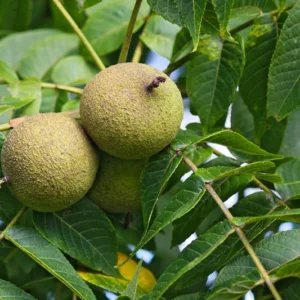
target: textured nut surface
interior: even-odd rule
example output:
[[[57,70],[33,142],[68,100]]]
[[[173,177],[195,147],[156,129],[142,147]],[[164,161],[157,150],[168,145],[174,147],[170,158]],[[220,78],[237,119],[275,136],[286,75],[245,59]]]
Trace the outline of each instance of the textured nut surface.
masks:
[[[101,164],[97,175],[93,185],[88,194],[89,198],[102,208],[110,212],[117,213],[135,212],[141,210],[141,204],[140,181],[141,175],[147,163],[148,159],[136,160],[125,160],[114,157],[102,152],[101,159]]]
[[[112,66],[99,73],[88,83],[83,92],[81,100],[80,113],[83,124],[88,133],[100,149],[114,156],[126,159],[139,159],[148,157],[154,155],[168,145],[175,136],[179,129],[183,116],[183,107],[181,95],[175,83],[166,75],[160,71],[147,65],[134,63],[126,63]],[[163,77],[167,80],[161,83],[157,88],[149,89],[149,85],[156,77]]]
[[[3,170],[9,181],[9,187],[17,199],[25,205],[39,211],[57,211],[68,207],[81,199],[87,192],[93,183],[99,164],[99,158],[96,147],[91,142],[80,124],[72,118],[52,113],[39,114],[29,118],[20,124],[10,133],[3,146],[2,155],[2,162]]]

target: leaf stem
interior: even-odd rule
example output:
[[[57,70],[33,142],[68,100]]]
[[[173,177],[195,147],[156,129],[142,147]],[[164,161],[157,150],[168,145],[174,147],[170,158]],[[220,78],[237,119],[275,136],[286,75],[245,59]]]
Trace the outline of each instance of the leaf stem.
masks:
[[[281,297],[270,278],[269,275],[260,261],[253,248],[241,228],[233,226],[236,232],[243,244],[256,266],[265,282],[268,286],[275,300],[281,300]],[[216,202],[228,220],[231,221],[233,217],[229,210],[224,204],[222,200],[210,184],[204,184],[207,191],[212,197]],[[184,155],[183,159],[194,172],[196,172],[198,168],[190,159],[185,156]]]
[[[230,29],[230,34],[233,35],[242,30],[245,29],[254,24],[254,22],[255,18],[254,18],[250,20],[245,23],[242,24],[236,27],[231,30]]]
[[[169,65],[164,71],[165,74],[169,75],[174,71],[182,66],[187,62],[189,61],[192,55],[192,53],[190,53],[188,54],[182,58],[177,61],[170,64]]]
[[[72,300],[77,300],[77,295],[74,293],[73,292]]]
[[[273,192],[258,179],[255,177],[254,177],[253,181],[256,185],[267,193],[272,194],[273,196]]]
[[[70,86],[62,85],[51,83],[42,82],[41,85],[41,87],[45,88],[54,89],[62,90],[74,93],[75,94],[81,95],[83,91],[83,89],[75,87]]]
[[[6,227],[2,232],[0,235],[0,242],[3,239],[6,233],[10,228],[16,224],[16,223],[25,212],[26,212],[27,208],[28,207],[23,206],[17,214]]]
[[[123,43],[122,48],[120,54],[118,63],[125,63],[127,58],[128,53],[132,38],[134,28],[137,18],[139,11],[141,6],[142,0],[136,0],[136,1],[130,20],[128,25],[126,34],[125,39]]]
[[[105,66],[100,58],[97,54],[96,52],[81,30],[75,22],[71,16],[61,3],[59,0],[52,0],[56,6],[60,11],[71,26],[82,42],[86,47],[89,52],[97,65],[100,69],[100,70],[104,70]]]

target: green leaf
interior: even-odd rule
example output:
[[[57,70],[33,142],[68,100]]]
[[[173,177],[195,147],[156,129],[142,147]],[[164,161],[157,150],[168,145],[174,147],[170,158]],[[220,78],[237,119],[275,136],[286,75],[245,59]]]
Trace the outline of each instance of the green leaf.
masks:
[[[156,204],[161,193],[163,188],[179,165],[182,160],[183,156],[178,154],[170,148],[166,148],[166,149],[157,154],[150,158],[150,159],[144,170],[141,181],[141,194],[142,208],[145,227],[145,230],[147,230],[151,220]]]
[[[282,156],[270,153],[262,149],[258,146],[248,140],[241,135],[235,132],[228,130],[224,130],[210,134],[201,137],[194,132],[189,130],[184,131],[180,131],[176,137],[171,144],[171,147],[175,150],[181,150],[186,148],[187,146],[195,144],[201,144],[207,142],[219,144],[226,146],[230,150],[241,152],[253,156],[260,156],[266,159],[278,159],[282,158]]]
[[[193,145],[183,151],[183,155],[190,159],[193,163],[197,166],[204,162],[211,156],[213,151],[211,147],[203,148],[201,146]],[[166,189],[167,189],[179,182],[182,176],[191,171],[190,167],[185,163],[187,162],[183,161],[182,160],[180,164],[172,176],[169,181]]]
[[[144,229],[143,217],[142,212],[137,212],[132,214],[132,223],[131,221],[126,229],[124,227],[126,216],[125,214],[116,214],[112,213],[108,215],[112,223],[117,234],[117,238],[119,246],[120,245],[126,246],[129,244],[133,245],[137,245],[143,235]],[[155,244],[153,239],[153,243],[146,244],[146,248],[149,250],[154,250],[155,248]]]
[[[46,74],[61,58],[65,56],[73,50],[77,48],[78,44],[78,38],[75,34],[60,33],[53,35],[46,38],[35,44],[27,50],[22,59],[19,66],[18,71],[23,78],[43,78]]]
[[[118,272],[114,267],[117,262],[117,241],[116,234],[109,220],[104,213],[94,204],[89,201],[80,201],[80,202],[65,210],[58,212],[49,213],[33,212],[33,219],[36,229],[41,233],[43,237],[69,255],[94,270],[101,271],[110,275],[119,276]]]
[[[237,86],[242,72],[244,61],[244,56],[242,42],[239,38],[239,43],[219,40],[219,37],[205,35],[201,37],[196,55],[189,63],[187,74],[187,93],[191,100],[191,108],[199,115],[201,122],[205,128],[213,126],[227,111],[235,96]]]
[[[273,116],[277,119],[280,120],[284,118],[293,111],[300,105],[300,100],[299,96],[300,90],[300,54],[299,50],[300,44],[300,32],[299,28],[300,8],[300,4],[299,0],[291,10],[290,9],[289,15],[283,26],[277,46],[273,56],[269,73],[268,90],[268,99],[267,106],[268,116]]]
[[[248,108],[244,103],[239,93],[236,94],[236,98],[234,101],[232,105],[231,118],[231,129],[241,134],[246,138],[251,141],[255,140],[254,139],[254,123],[253,116]]]
[[[278,122],[272,117],[267,120],[267,128],[268,128],[264,134],[261,138],[260,142],[260,146],[267,151],[273,153],[277,153],[280,149],[282,141],[283,140],[286,128],[287,118],[281,121],[282,122]]]
[[[270,214],[262,216],[252,217],[234,217],[231,221],[234,225],[239,226],[243,226],[252,223],[267,219],[273,219],[290,222],[294,222],[299,223],[300,221],[300,209],[289,209],[291,210],[286,210],[282,211],[274,212]]]
[[[201,226],[205,226],[205,222],[208,222],[208,226],[214,224],[217,220],[212,220],[211,215],[216,209],[221,213],[218,215],[222,216],[221,212],[218,208],[218,206],[215,201],[210,194],[206,193],[201,201],[197,204],[195,208],[181,218],[177,220],[173,223],[173,227],[172,246],[178,245],[185,240]],[[218,194],[223,200],[227,199],[234,194],[239,191],[246,187],[252,180],[253,176],[248,174],[244,174],[239,176],[235,176],[220,180],[220,181],[213,183],[213,187]],[[205,231],[206,228],[201,231]]]
[[[275,185],[275,187],[278,192],[281,196],[282,198],[287,199],[296,199],[300,197],[300,159],[293,159],[281,165],[277,168],[276,173],[278,174],[282,177],[283,181],[282,183],[278,184]]]
[[[0,101],[0,114],[2,114],[7,111],[10,110],[14,110],[22,108],[33,102],[35,100],[32,98],[28,99],[24,98],[19,98],[8,96],[4,96]]]
[[[29,104],[35,100],[33,98],[29,99],[23,98],[18,98],[9,96],[5,96],[1,99],[0,104],[7,105],[8,105],[14,108],[12,109],[19,109]]]
[[[32,297],[30,294],[26,293],[22,290],[13,284],[4,280],[0,279],[0,299],[3,300],[19,299],[20,300],[34,300],[37,298]]]
[[[83,5],[82,9],[86,9],[99,3],[103,1],[101,0],[85,0],[83,1]]]
[[[192,50],[196,50],[198,46],[200,33],[201,24],[202,18],[204,13],[207,0],[175,0],[175,2],[179,10],[182,19],[182,23],[189,31],[191,35],[193,41],[194,49]]]
[[[4,62],[2,61],[0,61],[0,81],[1,79],[8,83],[11,83],[18,82],[18,77],[16,73]]]
[[[8,0],[1,0],[0,5],[0,29],[12,29],[17,31],[20,30],[26,30],[29,26],[31,19],[32,0],[16,0],[12,1]]]
[[[6,225],[10,222],[19,211],[21,209],[21,205],[11,194],[9,190],[7,185],[3,185],[0,190],[0,220]]]
[[[0,108],[0,115],[1,115],[10,110],[14,109],[14,107],[9,105],[1,105]]]
[[[176,36],[173,47],[171,61],[176,61],[182,58],[190,53],[193,49],[193,45],[188,29],[186,29],[185,27],[181,29]]]
[[[10,84],[8,88],[11,93],[13,97],[24,99],[30,99],[34,98],[34,100],[28,105],[16,112],[15,118],[16,117],[18,117],[26,115],[31,116],[39,112],[41,105],[41,88],[40,81],[35,79],[27,79],[29,80],[18,81],[20,82]]]
[[[165,19],[172,23],[174,23],[180,26],[183,26],[181,17],[177,5],[177,0],[147,0],[149,4],[153,11],[154,11]]]
[[[73,99],[67,102],[63,105],[61,110],[62,112],[75,110],[78,109],[79,109],[80,105],[80,99],[78,98],[74,99]]]
[[[89,18],[83,27],[83,32],[94,48],[99,55],[105,55],[112,52],[120,47],[124,39],[129,21],[131,16],[135,0],[129,0],[125,1],[121,0],[112,0],[108,1],[104,1],[91,9]],[[149,7],[145,1],[143,1],[135,24],[134,31],[135,32],[141,27],[145,19],[149,13]],[[81,47],[81,51],[84,56],[89,55],[85,47]]]
[[[197,267],[182,276],[177,283],[176,288],[181,289],[197,284],[202,278],[205,278],[214,271],[219,270],[242,251],[245,248],[236,234],[230,236],[227,240],[218,247],[212,255],[208,257]],[[265,193],[255,193],[241,200],[231,209],[231,213],[235,216],[256,215],[261,215],[269,213],[275,210],[278,206],[268,199]],[[243,230],[249,242],[250,242],[265,230],[273,221],[269,220],[265,220],[246,227]]]
[[[298,279],[286,289],[282,295],[282,299],[285,300],[299,300],[300,298],[300,284],[299,286],[300,280]]]
[[[123,292],[121,296],[122,299],[122,297],[127,298],[133,300],[137,299],[137,295],[138,281],[141,269],[142,263],[143,262],[141,259],[139,263],[132,279],[126,288]],[[119,298],[121,297],[118,297],[119,300],[120,300]],[[125,300],[124,298],[123,300]]]
[[[264,192],[257,192],[244,197],[246,198],[239,199],[238,203],[231,208],[230,210],[233,215],[237,217],[249,216],[251,217],[262,216],[270,214],[276,209],[278,209],[278,207],[282,207],[274,203],[274,201],[272,197]]]
[[[64,58],[57,63],[53,69],[51,77],[54,82],[59,84],[70,85],[77,85],[86,84],[89,80],[93,78],[97,72],[97,69],[91,65],[81,56],[71,56]]]
[[[70,96],[68,92],[60,90],[61,91],[54,89],[43,89],[42,92],[42,101],[41,105],[40,110],[41,113],[54,112],[59,112],[63,111],[63,107],[69,103],[70,101],[71,103],[68,107],[73,109],[69,109],[71,110],[76,109],[80,106],[75,105],[72,101],[76,102],[77,98],[75,98],[72,100],[70,100]]]
[[[219,36],[220,29],[220,25],[217,14],[216,13],[215,7],[212,2],[214,0],[208,0],[207,3],[204,14],[203,19],[202,17],[201,32],[203,34],[207,34],[217,36]]]
[[[187,213],[196,206],[196,205],[202,198],[205,192],[204,183],[200,177],[196,175],[192,175],[185,181],[175,195],[171,199],[166,206],[157,216],[154,220],[148,231],[147,230],[139,243],[132,253],[131,257],[140,249],[147,243],[160,231],[169,224],[173,222],[181,217]]]
[[[55,89],[42,89],[42,101],[41,105],[40,110],[41,113],[54,112],[55,112],[56,105],[58,97],[59,97],[59,91]]]
[[[255,19],[254,25],[249,33],[245,49],[246,57],[246,62],[243,74],[240,83],[240,93],[246,105],[251,112],[254,118],[255,134],[258,139],[260,138],[266,129],[266,118],[267,88],[269,67],[273,53],[275,49],[277,38],[277,26],[273,19],[273,16],[269,15],[263,15]]]
[[[68,1],[63,1],[62,3],[65,9],[70,15],[77,25],[81,28],[86,18],[85,14],[84,14],[82,8],[81,10],[82,1],[74,0],[66,0]],[[66,18],[63,16],[61,12],[54,3],[52,0],[50,3],[52,19],[53,19],[54,27],[61,29],[63,31],[73,32],[73,29]]]
[[[11,242],[44,268],[69,288],[83,300],[92,300],[96,299],[92,292],[82,279],[78,275],[75,271],[72,266],[57,248],[52,245],[42,238],[40,234],[33,228],[18,225],[11,228],[4,234],[6,239]]]
[[[275,166],[275,164],[269,161],[262,161],[258,162],[255,162],[238,168],[228,167],[219,167],[203,168],[199,168],[196,173],[198,175],[206,182],[215,181],[223,178],[241,174],[251,174],[262,171],[268,169],[269,169]]]
[[[256,7],[261,8],[265,5],[266,0],[235,0],[234,5],[235,9],[237,7],[243,7],[252,6]]]
[[[144,30],[140,37],[144,44],[153,51],[166,58],[171,60],[173,46],[175,41],[175,37],[180,29],[180,27],[165,20],[161,16],[156,15],[156,16],[151,17],[149,21],[146,25]]]
[[[261,173],[257,173],[259,174],[255,174],[256,178],[260,179],[261,180],[273,183],[282,183],[282,177],[278,174]]]
[[[300,157],[300,147],[299,140],[295,132],[299,132],[297,131],[300,130],[300,108],[298,108],[288,116],[287,121],[287,123],[283,139],[280,146],[279,153],[283,155],[296,157]]]
[[[91,284],[101,288],[108,291],[119,294],[122,294],[123,292],[127,287],[129,283],[129,281],[125,279],[118,278],[111,276],[105,275],[101,273],[91,272],[84,270],[79,270],[78,273],[84,280]],[[141,286],[138,286],[137,291],[137,296],[141,296],[145,294],[150,291],[148,291],[144,290]]]
[[[183,295],[173,298],[173,300],[202,300],[205,293],[200,292],[196,293]]]
[[[18,68],[20,61],[29,48],[34,46],[38,42],[51,36],[56,35],[59,31],[52,29],[40,29],[36,30],[32,30],[20,33],[14,33],[0,40],[0,60],[5,61],[6,64],[15,70]]]
[[[176,259],[165,271],[159,278],[155,287],[150,295],[142,298],[143,299],[151,300],[160,299],[167,290],[185,273],[199,265],[206,258],[213,254],[216,249],[235,231],[230,225],[228,221],[224,221],[219,223],[213,227],[204,234],[194,241],[183,250]]]
[[[258,284],[263,283],[254,263],[249,256],[241,255],[241,256],[223,268],[219,274],[214,284],[211,294],[207,299],[228,299],[230,296],[236,299],[242,296],[249,290],[253,288]],[[272,272],[284,266],[288,266],[291,261],[299,258],[300,254],[298,242],[300,233],[300,229],[290,230],[291,231],[282,232],[272,235],[264,239],[254,246],[254,250],[257,256],[267,271]],[[283,278],[290,275],[284,272],[280,275]],[[280,273],[276,273],[277,280]]]
[[[229,21],[232,5],[233,7],[234,0],[229,0],[225,1],[221,0],[212,0],[220,25],[220,30],[222,35],[228,34],[227,33],[227,26]]]

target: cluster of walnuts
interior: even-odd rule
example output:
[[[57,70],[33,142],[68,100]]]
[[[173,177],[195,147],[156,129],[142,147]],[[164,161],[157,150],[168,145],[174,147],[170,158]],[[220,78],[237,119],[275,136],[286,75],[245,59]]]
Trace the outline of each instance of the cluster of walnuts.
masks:
[[[3,146],[1,161],[6,180],[14,196],[26,206],[38,211],[49,212],[58,211],[69,207],[88,194],[89,198],[105,210],[116,213],[137,211],[141,209],[140,189],[139,185],[141,174],[149,158],[167,146],[176,135],[183,117],[183,107],[181,95],[176,85],[168,76],[156,69],[147,65],[134,63],[125,63],[112,66],[99,73],[88,83],[83,92],[80,107],[81,124],[76,120],[62,113],[52,113],[38,114],[28,118],[11,131]]]

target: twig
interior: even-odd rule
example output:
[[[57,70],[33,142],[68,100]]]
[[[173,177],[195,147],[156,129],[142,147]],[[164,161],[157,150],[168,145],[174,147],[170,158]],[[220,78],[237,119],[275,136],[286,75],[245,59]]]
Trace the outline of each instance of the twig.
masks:
[[[267,193],[272,194],[273,196],[273,192],[258,179],[255,177],[254,177],[253,181],[256,185]],[[275,194],[276,198],[279,198],[276,196]]]
[[[54,89],[62,90],[74,93],[75,94],[81,95],[83,91],[83,89],[70,86],[56,84],[43,82],[41,83],[41,87],[45,88]]]
[[[75,22],[71,16],[61,3],[59,0],[52,0],[56,6],[60,11],[71,26],[82,42],[86,47],[89,52],[93,58],[95,62],[100,69],[100,70],[104,70],[105,68],[105,66],[100,58],[97,54],[96,52],[81,30]]]
[[[4,237],[5,235],[9,228],[10,229],[13,225],[17,224],[16,223],[25,212],[27,209],[27,207],[23,206],[22,208],[17,214],[6,227],[2,232],[0,235],[0,242]]]
[[[136,1],[128,26],[126,34],[122,47],[119,58],[119,63],[125,63],[127,58],[128,53],[131,42],[132,37],[134,28],[139,11],[142,1],[143,0],[136,0]]]
[[[12,119],[8,122],[10,123],[1,124],[0,127],[0,132],[3,131],[5,131],[15,127],[19,124],[26,120],[28,117],[26,116],[24,117]],[[60,114],[66,116],[68,116],[75,119],[80,119],[80,116],[79,109],[76,109],[76,110],[60,112],[59,112],[55,114]]]
[[[285,11],[289,10],[295,6],[296,2],[293,3],[286,6],[281,10],[279,9],[271,11],[270,14],[273,15],[284,12]]]
[[[252,19],[247,22],[236,27],[231,30],[230,29],[230,34],[233,35],[242,30],[245,29],[254,24],[254,22],[255,18],[253,19]]]
[[[11,129],[11,125],[8,123],[4,123],[6,124],[0,124],[0,133],[2,131],[6,131],[10,129]]]
[[[281,300],[281,297],[274,285],[270,279],[269,275],[260,261],[253,248],[247,239],[247,238],[241,228],[234,226],[233,227],[243,244],[252,259],[259,271],[266,284],[267,284],[270,290],[273,295],[274,299],[279,300]],[[208,192],[216,202],[228,220],[230,221],[234,218],[230,212],[224,204],[222,200],[218,195],[210,184],[205,184],[205,187]],[[185,156],[183,158],[184,160],[194,172],[196,172],[198,168],[197,167],[190,159]]]
[[[139,36],[139,40],[134,52],[132,59],[132,62],[137,63],[139,63],[142,55],[144,45],[142,41]],[[146,19],[144,23],[142,32],[140,36],[143,35],[144,32],[147,24],[151,18],[152,14],[151,12]]]

